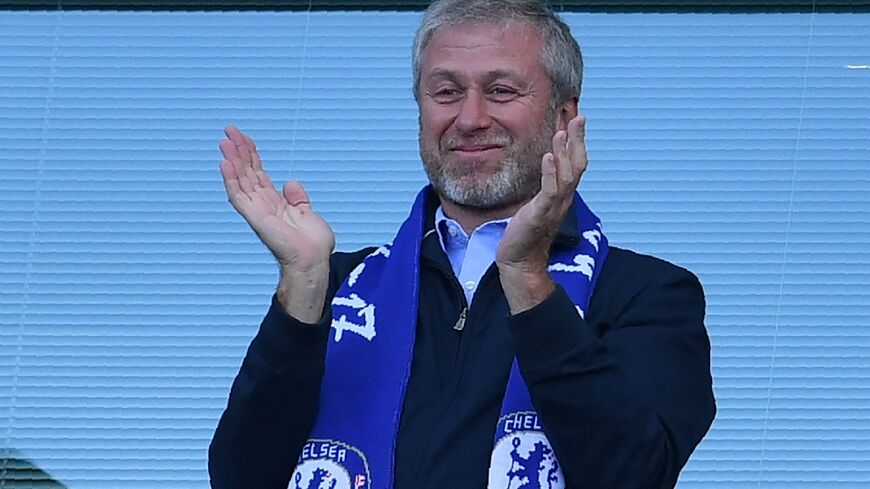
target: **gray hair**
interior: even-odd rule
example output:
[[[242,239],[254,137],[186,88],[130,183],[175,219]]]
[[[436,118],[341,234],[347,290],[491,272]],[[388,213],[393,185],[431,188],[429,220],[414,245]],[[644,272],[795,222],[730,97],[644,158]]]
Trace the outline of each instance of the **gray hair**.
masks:
[[[555,107],[579,95],[581,90],[583,63],[579,45],[571,34],[569,27],[540,0],[435,0],[427,9],[416,33],[412,49],[413,92],[416,101],[420,102],[420,82],[424,51],[434,35],[442,27],[470,23],[494,23],[506,27],[515,21],[525,22],[535,28],[544,45],[541,60],[544,69],[551,81],[551,106]]]

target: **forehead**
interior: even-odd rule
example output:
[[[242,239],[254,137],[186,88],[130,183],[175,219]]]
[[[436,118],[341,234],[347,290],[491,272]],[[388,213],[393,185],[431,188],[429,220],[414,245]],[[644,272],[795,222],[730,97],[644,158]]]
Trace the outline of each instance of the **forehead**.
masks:
[[[476,72],[489,73],[496,71],[511,71],[532,76],[543,74],[541,59],[543,44],[536,30],[531,25],[521,22],[502,23],[466,23],[443,27],[437,30],[430,40],[423,54],[422,76],[435,72],[454,72],[472,74]]]

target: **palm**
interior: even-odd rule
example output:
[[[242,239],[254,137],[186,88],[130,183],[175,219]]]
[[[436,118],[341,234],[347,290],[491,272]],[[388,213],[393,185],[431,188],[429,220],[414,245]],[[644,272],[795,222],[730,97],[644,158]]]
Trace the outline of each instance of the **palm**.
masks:
[[[511,219],[499,244],[497,252],[497,260],[504,263],[515,263],[535,259],[547,261],[546,251],[542,256],[529,256],[528,249],[547,249],[546,245],[535,247],[538,242],[546,242],[552,237],[547,235],[549,230],[544,226],[545,222],[540,218],[541,210],[541,197],[537,196],[520,208]]]
[[[585,116],[578,116],[569,121],[567,129],[558,131],[553,138],[553,151],[543,156],[541,166],[542,171],[541,190],[528,202],[516,212],[507,228],[498,248],[497,262],[507,265],[518,265],[522,268],[528,268],[530,263],[538,267],[546,266],[548,251],[557,230],[573,201],[573,196],[579,182],[588,165],[588,159],[585,143]]]
[[[220,146],[225,158],[220,167],[229,200],[237,211],[242,215],[283,267],[304,271],[327,262],[335,244],[334,234],[327,223],[313,210],[304,189],[297,182],[290,182],[284,185],[283,194],[278,193],[262,167],[253,141],[230,125],[226,130],[229,139],[222,141]]]

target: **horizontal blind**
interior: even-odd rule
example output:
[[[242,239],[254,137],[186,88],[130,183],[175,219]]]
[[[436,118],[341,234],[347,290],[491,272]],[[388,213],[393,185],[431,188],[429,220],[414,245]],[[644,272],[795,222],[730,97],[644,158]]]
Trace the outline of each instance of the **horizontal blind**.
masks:
[[[0,9],[59,10],[143,10],[180,11],[222,10],[235,11],[241,10],[298,11],[320,10],[363,11],[375,10],[394,11],[423,10],[430,4],[430,0],[123,0],[0,0]],[[786,12],[870,12],[870,7],[866,0],[713,0],[699,1],[677,0],[552,0],[547,3],[557,12],[568,11],[620,13],[631,12],[676,12],[685,13],[734,12],[753,13]]]
[[[268,305],[277,274],[271,257],[226,202],[217,168],[222,127],[231,121],[254,136],[274,180],[299,179],[307,186],[316,207],[335,228],[341,250],[389,241],[425,178],[417,154],[417,112],[410,92],[409,47],[420,13],[336,12],[257,13],[49,12],[0,12],[0,203],[0,393],[0,458],[29,461],[70,488],[207,488],[206,449],[244,351]],[[588,143],[592,162],[581,188],[615,244],[668,258],[695,271],[705,284],[719,414],[713,428],[683,472],[679,488],[858,487],[870,484],[870,296],[870,195],[870,15],[564,14],[585,51],[586,73],[581,108],[589,117]]]

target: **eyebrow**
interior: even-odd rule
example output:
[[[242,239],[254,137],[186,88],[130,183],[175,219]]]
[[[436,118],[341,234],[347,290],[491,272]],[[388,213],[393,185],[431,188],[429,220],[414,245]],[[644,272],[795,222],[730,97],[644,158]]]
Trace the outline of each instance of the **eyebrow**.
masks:
[[[498,69],[484,73],[484,79],[488,82],[502,78],[508,79],[522,85],[525,85],[522,78],[518,72],[512,70]],[[444,78],[455,81],[458,77],[455,71],[443,68],[434,68],[426,77],[427,80]]]

